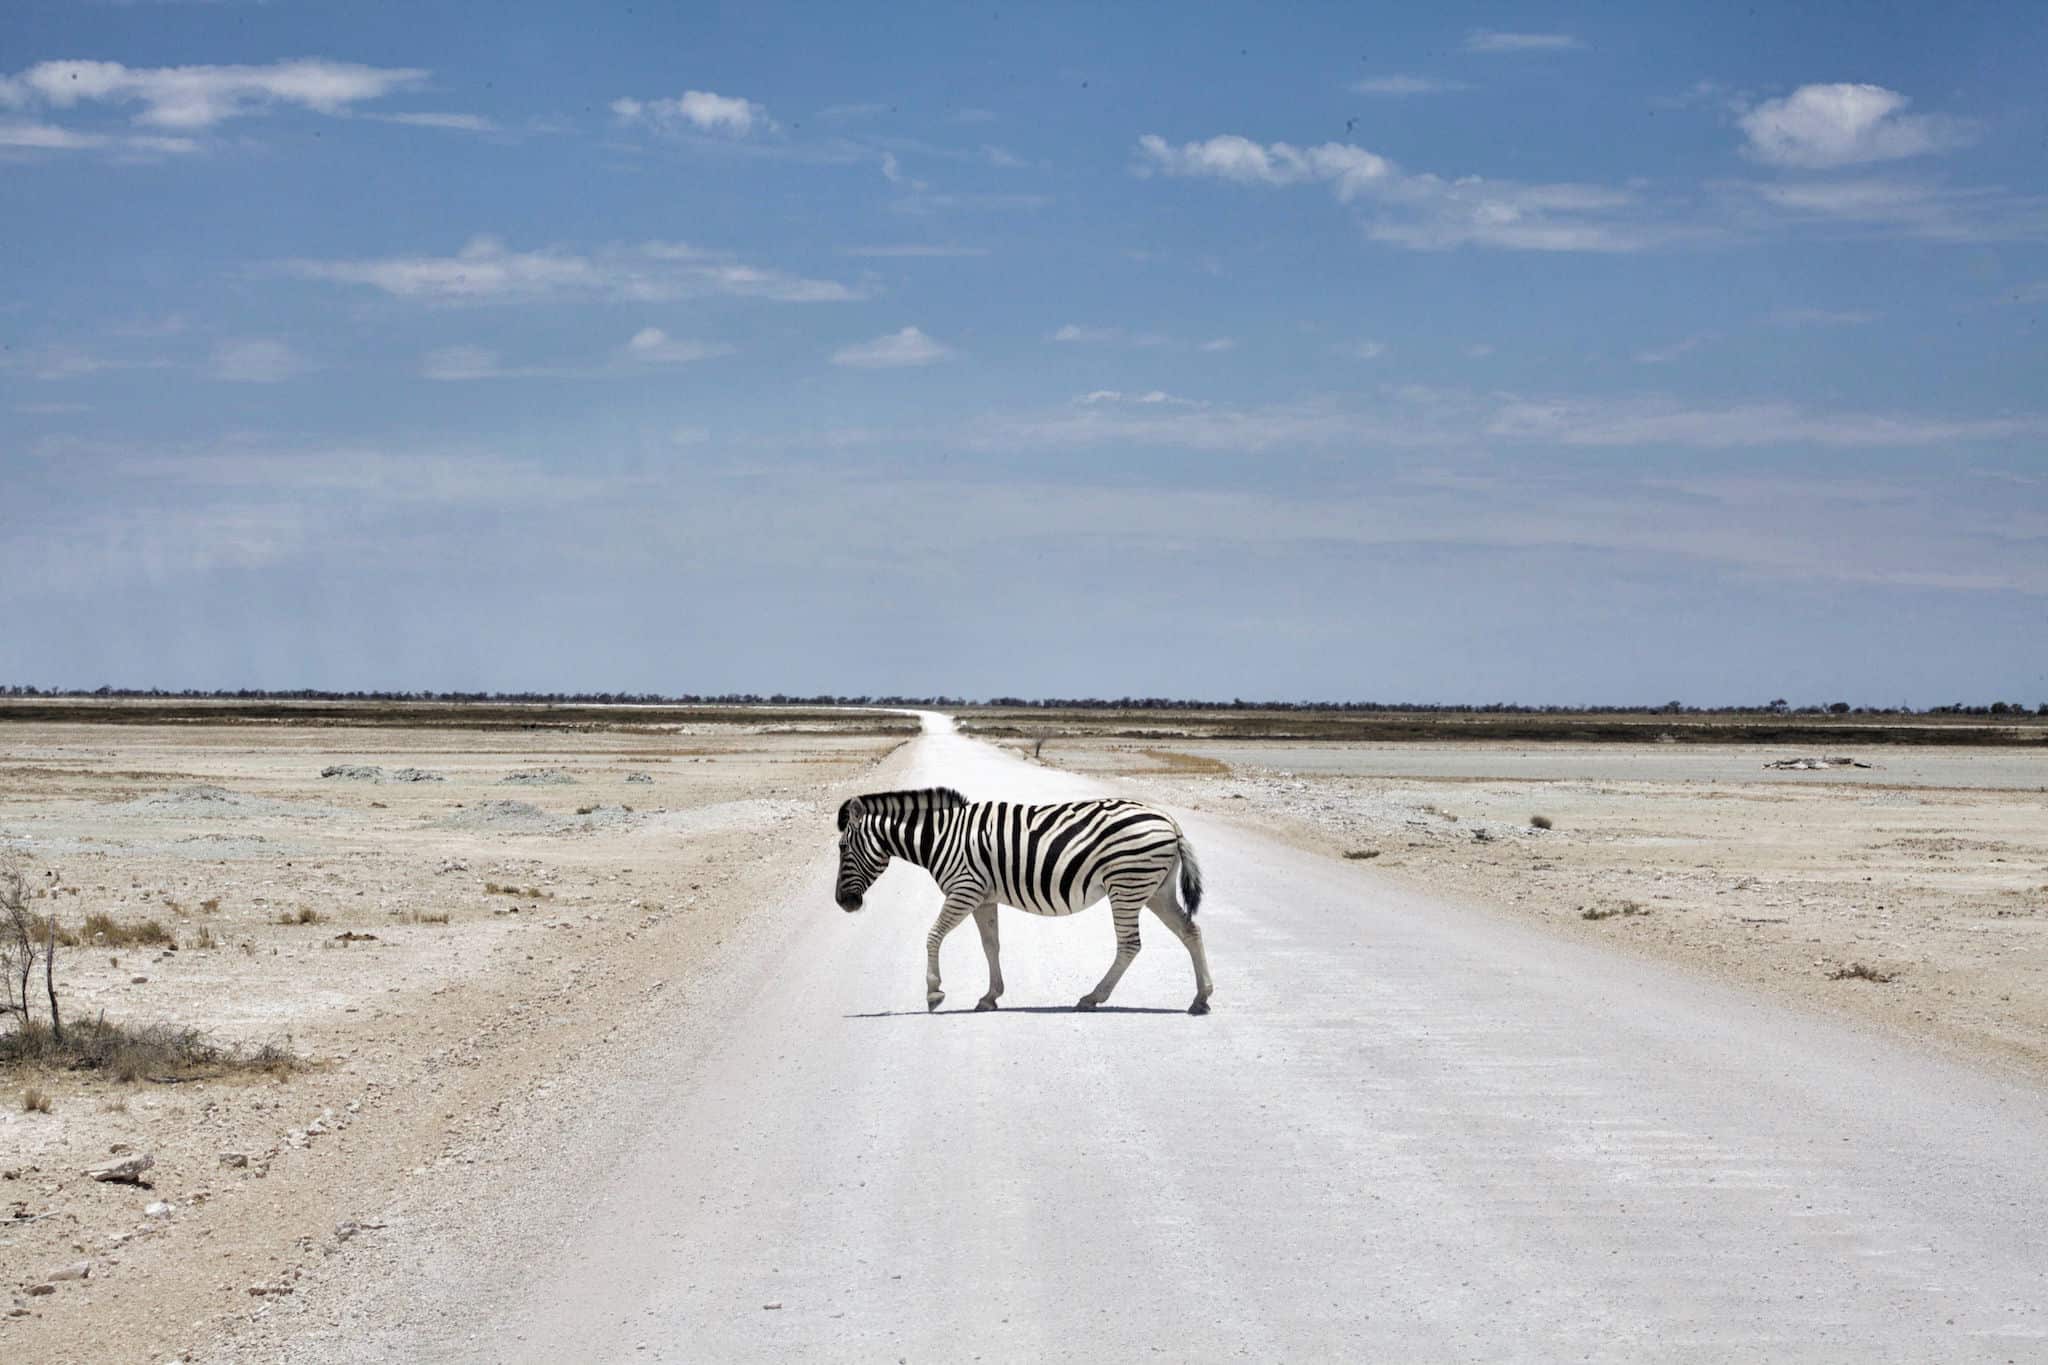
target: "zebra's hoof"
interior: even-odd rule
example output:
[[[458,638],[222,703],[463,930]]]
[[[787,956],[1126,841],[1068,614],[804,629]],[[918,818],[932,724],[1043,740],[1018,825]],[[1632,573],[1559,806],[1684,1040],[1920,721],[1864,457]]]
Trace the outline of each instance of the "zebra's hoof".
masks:
[[[927,1002],[928,1013],[935,1011],[945,998],[943,992],[928,993]]]
[[[976,1012],[994,1011],[998,1006],[996,999],[986,997],[979,1000],[974,1008]]]
[[[1081,997],[1077,1002],[1075,1008],[1079,1011],[1093,1011],[1100,1002],[1091,995]]]
[[[1189,1015],[1207,1015],[1210,1011],[1210,1007],[1206,998],[1197,998],[1190,1006],[1188,1010]]]

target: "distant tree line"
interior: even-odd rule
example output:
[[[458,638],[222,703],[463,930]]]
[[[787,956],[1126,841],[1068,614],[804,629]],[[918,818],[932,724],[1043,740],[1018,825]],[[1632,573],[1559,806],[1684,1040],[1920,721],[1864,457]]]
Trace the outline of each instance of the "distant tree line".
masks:
[[[1838,716],[1944,715],[2009,718],[2048,717],[2048,701],[2033,707],[2004,701],[1976,704],[1958,702],[1926,708],[1853,706],[1846,701],[1795,706],[1783,697],[1760,705],[1690,706],[1675,700],[1656,705],[1529,705],[1500,702],[1480,704],[1370,701],[1327,701],[1130,697],[991,697],[985,703],[948,695],[888,695],[604,692],[197,689],[123,688],[104,685],[93,689],[41,688],[30,685],[0,685],[0,697],[200,700],[424,702],[546,704],[862,706],[947,708],[978,706],[1013,709],[1227,711],[1424,714],[1451,713],[1542,715],[1680,715],[1684,714]]]

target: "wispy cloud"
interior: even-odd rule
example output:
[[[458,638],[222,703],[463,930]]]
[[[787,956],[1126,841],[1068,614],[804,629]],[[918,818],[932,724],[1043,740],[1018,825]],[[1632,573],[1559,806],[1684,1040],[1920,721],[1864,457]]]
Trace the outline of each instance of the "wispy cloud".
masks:
[[[1050,333],[1047,339],[1058,344],[1107,345],[1126,345],[1149,348],[1168,345],[1171,339],[1159,333],[1147,331],[1137,331],[1115,326],[1102,326],[1067,323]]]
[[[1634,354],[1633,359],[1637,364],[1654,365],[1667,364],[1693,351],[1713,337],[1711,333],[1701,333],[1685,337],[1662,346],[1644,348]]]
[[[1514,32],[1486,29],[1472,29],[1461,44],[1465,51],[1477,53],[1519,53],[1567,51],[1584,48],[1586,43],[1574,35],[1551,32]]]
[[[129,159],[157,159],[163,156],[188,154],[199,150],[199,143],[189,138],[152,135],[114,135],[76,130],[40,122],[11,120],[0,122],[0,156],[54,152],[99,151]]]
[[[1769,316],[1769,321],[1775,325],[1785,327],[1813,327],[1866,325],[1877,321],[1879,316],[1876,312],[1863,310],[1838,310],[1804,307],[1775,309]]]
[[[1242,185],[1280,187],[1317,183],[1328,185],[1340,203],[1357,203],[1371,212],[1364,225],[1371,239],[1423,251],[1470,245],[1537,251],[1628,252],[1700,232],[1655,222],[1637,191],[1573,183],[1529,184],[1471,176],[1447,179],[1430,173],[1404,173],[1394,162],[1351,144],[1334,143],[1302,148],[1286,143],[1261,144],[1235,134],[1176,145],[1154,134],[1140,137],[1138,173],[1218,179]]]
[[[1340,353],[1354,359],[1369,361],[1381,359],[1389,352],[1386,343],[1374,340],[1367,340],[1348,344],[1339,348]]]
[[[503,131],[495,121],[480,115],[461,113],[407,112],[383,114],[366,114],[361,116],[377,121],[401,125],[443,130],[477,133],[493,133]]]
[[[907,326],[899,331],[862,343],[846,346],[831,356],[832,364],[854,368],[898,368],[930,365],[948,357],[952,352],[914,326]]]
[[[208,377],[222,382],[266,384],[279,383],[310,371],[315,366],[283,340],[269,338],[224,341],[216,346],[206,367]]]
[[[1870,84],[1835,83],[1803,85],[1789,95],[1760,103],[1738,119],[1747,139],[1746,154],[1769,165],[1802,169],[1819,169],[1920,156],[1961,147],[1975,139],[1978,127],[1967,120],[1943,115],[1914,115],[1903,112],[1912,101],[1896,91]]]
[[[395,297],[453,303],[513,302],[580,297],[656,303],[712,295],[760,298],[782,302],[842,302],[862,297],[855,289],[835,281],[810,279],[738,262],[728,253],[668,241],[609,246],[587,255],[556,248],[516,252],[494,237],[474,237],[454,257],[406,256],[345,260],[290,260],[273,268],[298,278],[369,287]]]
[[[1464,91],[1471,88],[1467,82],[1443,78],[1403,74],[1394,74],[1355,81],[1348,87],[1355,93],[1382,98],[1399,98]]]
[[[624,97],[614,100],[610,107],[618,121],[627,125],[644,125],[660,130],[684,130],[741,138],[760,132],[774,131],[778,126],[762,105],[744,98],[727,96],[708,91],[688,90],[678,97],[646,100]]]
[[[853,257],[878,258],[953,258],[984,257],[990,254],[989,249],[984,247],[938,244],[914,244],[902,244],[840,247],[836,254]]]
[[[0,106],[66,108],[89,102],[141,106],[134,122],[147,127],[185,131],[206,130],[226,120],[266,112],[282,104],[333,116],[348,113],[357,105],[424,84],[429,72],[412,68],[384,68],[320,59],[302,59],[262,65],[206,65],[135,69],[116,62],[81,60],[45,61],[0,80]]]
[[[1956,243],[2037,240],[2048,236],[2048,197],[2018,194],[1996,186],[1954,188],[1930,182],[1879,178],[1743,183],[1738,189],[1796,221]]]
[[[596,360],[565,362],[507,364],[497,350],[477,345],[460,345],[435,349],[422,357],[421,377],[440,382],[464,382],[507,379],[569,379],[620,378],[731,354],[734,348],[727,344],[672,337],[661,328],[647,327],[636,332],[623,346]]]

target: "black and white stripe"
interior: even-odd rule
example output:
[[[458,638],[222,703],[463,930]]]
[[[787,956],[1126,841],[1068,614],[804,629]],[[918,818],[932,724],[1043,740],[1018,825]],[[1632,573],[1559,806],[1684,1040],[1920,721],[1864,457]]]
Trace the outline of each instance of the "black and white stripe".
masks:
[[[1172,816],[1138,802],[1110,799],[1043,805],[969,801],[948,787],[871,794],[849,800],[839,809],[840,861],[836,899],[849,912],[859,909],[866,891],[896,857],[929,870],[947,899],[928,939],[928,1008],[936,1008],[941,999],[937,957],[943,938],[969,914],[975,917],[990,964],[990,988],[976,1008],[994,1009],[1002,989],[995,911],[999,903],[1048,917],[1068,915],[1108,898],[1116,930],[1118,954],[1107,975],[1077,1006],[1087,1010],[1105,1001],[1139,949],[1139,910],[1150,907],[1187,948],[1195,971],[1198,989],[1190,1013],[1207,1013],[1211,986],[1201,934],[1193,919],[1202,895],[1201,875],[1191,846]],[[1176,870],[1181,899],[1173,894]]]

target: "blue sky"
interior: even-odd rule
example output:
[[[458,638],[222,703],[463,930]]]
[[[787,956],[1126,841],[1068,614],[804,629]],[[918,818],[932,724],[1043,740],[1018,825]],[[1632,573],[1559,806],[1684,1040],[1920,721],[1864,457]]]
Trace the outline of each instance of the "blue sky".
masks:
[[[1181,7],[538,6],[14,3],[0,32],[0,622],[0,679],[49,684],[723,690],[1639,702],[2048,700],[2048,96],[2048,11],[2038,6],[1676,5]]]

